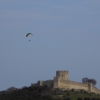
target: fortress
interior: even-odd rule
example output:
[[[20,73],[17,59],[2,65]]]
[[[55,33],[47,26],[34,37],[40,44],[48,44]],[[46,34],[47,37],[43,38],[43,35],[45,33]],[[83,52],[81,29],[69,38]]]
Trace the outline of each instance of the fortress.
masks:
[[[56,71],[56,75],[53,80],[49,80],[43,81],[42,80],[37,82],[38,83],[34,83],[30,85],[33,86],[42,86],[46,85],[50,87],[56,88],[64,90],[72,90],[73,89],[75,91],[85,91],[89,93],[91,93],[100,94],[100,90],[93,86],[93,84],[89,82],[86,83],[76,82],[68,80],[68,71]]]

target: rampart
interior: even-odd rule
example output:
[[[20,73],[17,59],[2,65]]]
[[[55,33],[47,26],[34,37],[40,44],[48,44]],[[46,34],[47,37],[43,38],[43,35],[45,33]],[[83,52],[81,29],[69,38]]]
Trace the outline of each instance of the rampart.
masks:
[[[46,85],[50,87],[54,87],[53,86],[54,81],[52,80],[47,80],[45,81],[41,80],[36,83],[32,83],[31,86],[42,86]]]
[[[56,71],[56,75],[53,80],[39,81],[37,83],[33,84],[30,85],[35,86],[37,85],[40,86],[46,85],[50,87],[57,88],[65,90],[72,90],[72,89],[76,91],[80,91],[79,90],[81,91],[82,90],[87,92],[90,93],[100,94],[100,90],[93,86],[93,84],[89,82],[87,83],[76,82],[68,80],[68,71]]]
[[[54,78],[54,86],[53,84],[54,88],[58,88],[68,90],[74,89],[75,90],[83,90],[87,92],[92,93],[100,94],[100,90],[93,86],[93,84],[89,82],[88,83],[84,83],[76,82],[68,80],[68,71],[56,71],[56,76]],[[67,75],[67,76],[66,77],[66,75]]]

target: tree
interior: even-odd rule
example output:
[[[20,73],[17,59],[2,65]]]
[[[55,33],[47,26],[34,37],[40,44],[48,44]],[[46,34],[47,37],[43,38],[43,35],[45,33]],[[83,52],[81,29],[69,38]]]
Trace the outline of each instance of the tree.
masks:
[[[83,83],[87,83],[88,82],[88,78],[86,77],[87,78],[83,78],[82,81]]]
[[[87,78],[83,78],[82,81],[84,83],[90,82],[95,86],[97,83],[95,79],[89,79],[86,77]]]
[[[17,88],[13,86],[7,89],[9,91],[16,90]]]
[[[96,81],[95,79],[88,79],[88,82],[94,83],[92,84],[95,86],[97,82]]]

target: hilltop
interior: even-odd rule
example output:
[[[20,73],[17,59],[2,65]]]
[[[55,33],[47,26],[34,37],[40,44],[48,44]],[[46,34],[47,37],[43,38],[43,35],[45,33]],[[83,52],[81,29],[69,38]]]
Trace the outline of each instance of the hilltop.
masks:
[[[24,87],[20,89],[13,90],[3,91],[0,92],[0,100],[100,100],[100,95],[98,94],[90,93],[86,93],[88,92],[82,91],[78,92],[73,90],[73,89],[69,91],[65,90],[67,91],[61,91],[63,90],[51,88],[47,86],[30,86],[28,87]]]

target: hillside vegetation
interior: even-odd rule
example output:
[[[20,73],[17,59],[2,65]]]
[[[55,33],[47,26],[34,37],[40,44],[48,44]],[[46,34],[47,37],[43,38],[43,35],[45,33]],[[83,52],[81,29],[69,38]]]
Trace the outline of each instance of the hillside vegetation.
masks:
[[[79,92],[75,92],[74,90],[68,91],[62,91],[58,89],[54,89],[46,86],[40,86],[42,87],[36,86],[32,86],[28,87],[24,87],[20,89],[13,90],[3,91],[0,92],[0,100],[100,100],[100,95],[95,94],[91,93],[88,93],[83,91]]]

